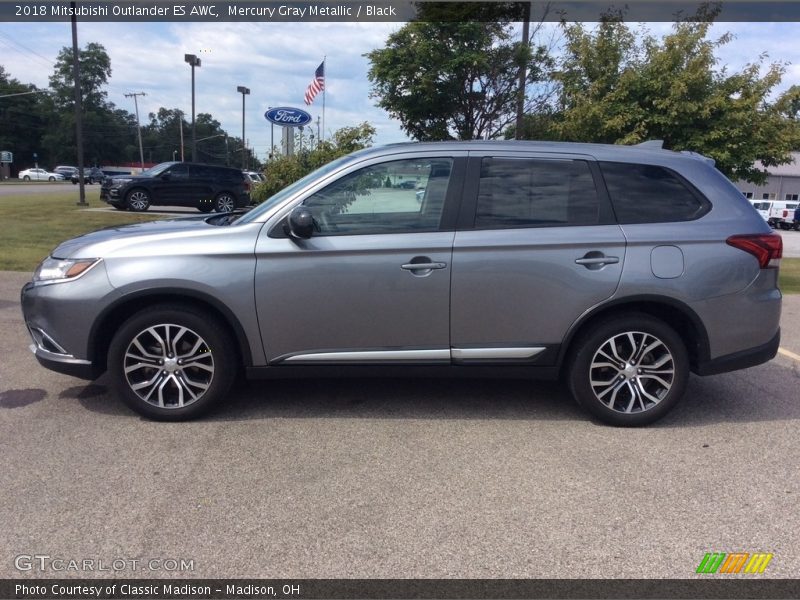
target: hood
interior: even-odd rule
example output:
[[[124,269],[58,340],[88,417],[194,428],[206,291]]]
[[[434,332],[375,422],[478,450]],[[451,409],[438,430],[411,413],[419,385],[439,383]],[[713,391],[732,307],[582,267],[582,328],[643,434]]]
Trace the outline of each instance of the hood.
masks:
[[[118,249],[134,244],[148,243],[164,237],[187,236],[193,236],[202,231],[213,231],[218,232],[221,228],[207,223],[208,215],[199,215],[191,217],[110,227],[86,234],[63,242],[52,251],[51,256],[58,258],[91,258],[104,257]]]

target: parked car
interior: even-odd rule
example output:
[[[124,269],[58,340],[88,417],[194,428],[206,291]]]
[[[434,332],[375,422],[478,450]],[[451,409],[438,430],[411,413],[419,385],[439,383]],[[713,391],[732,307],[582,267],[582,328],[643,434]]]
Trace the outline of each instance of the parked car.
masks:
[[[253,171],[243,171],[244,175],[254,184],[260,183],[265,180],[264,176],[260,173]]]
[[[564,378],[577,402],[596,418],[613,425],[642,426],[664,416],[684,394],[690,373],[708,375],[757,365],[773,358],[779,347],[781,296],[777,283],[782,241],[706,157],[654,148],[653,142],[635,147],[507,141],[400,144],[363,150],[329,163],[246,213],[203,216],[105,229],[62,243],[41,263],[22,291],[22,308],[37,360],[49,369],[90,379],[107,370],[119,396],[134,410],[152,419],[177,420],[195,417],[224,399],[237,373],[257,378],[391,374]],[[420,203],[414,189],[385,187],[387,177],[414,169],[425,192]],[[152,182],[176,165],[170,163],[144,179]],[[128,192],[148,188],[130,184]]]
[[[53,170],[53,172],[61,174],[65,179],[70,179],[73,175],[78,173],[78,168],[73,166],[56,166]]]
[[[51,172],[41,168],[31,168],[20,171],[18,176],[22,181],[64,181],[64,176],[59,173]]]
[[[197,208],[202,212],[226,212],[249,205],[250,200],[249,193],[250,185],[241,170],[222,166],[180,162],[165,162],[134,176],[108,177],[104,180],[99,198],[119,210],[145,211],[152,205],[188,206]]]
[[[102,183],[105,178],[104,172],[99,167],[90,167],[84,169],[84,182],[89,184]],[[77,170],[70,178],[73,184],[79,184],[79,179]]]
[[[794,224],[794,212],[799,203],[796,201],[792,202],[782,201],[772,201],[769,212],[768,221],[771,226],[785,230],[791,229]]]

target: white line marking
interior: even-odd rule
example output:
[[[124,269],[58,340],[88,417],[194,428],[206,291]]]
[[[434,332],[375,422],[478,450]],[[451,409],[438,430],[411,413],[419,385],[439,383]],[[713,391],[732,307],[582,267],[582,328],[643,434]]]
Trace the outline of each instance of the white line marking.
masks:
[[[800,355],[797,354],[785,349],[781,347],[779,347],[778,352],[796,361],[800,362]]]

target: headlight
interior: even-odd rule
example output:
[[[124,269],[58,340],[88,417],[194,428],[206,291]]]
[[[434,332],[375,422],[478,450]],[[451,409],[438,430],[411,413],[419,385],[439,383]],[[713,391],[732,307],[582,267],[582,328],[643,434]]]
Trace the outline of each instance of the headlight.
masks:
[[[61,280],[70,280],[76,278],[87,271],[101,260],[100,258],[86,259],[59,259],[48,257],[39,265],[34,273],[33,278],[33,282],[51,282]]]
[[[116,186],[121,185],[122,185],[131,181],[133,180],[129,178],[114,178],[111,180],[111,184]]]

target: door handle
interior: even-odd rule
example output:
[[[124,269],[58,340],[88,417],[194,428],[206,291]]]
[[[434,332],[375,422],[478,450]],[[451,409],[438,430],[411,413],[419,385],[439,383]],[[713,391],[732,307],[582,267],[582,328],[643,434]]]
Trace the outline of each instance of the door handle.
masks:
[[[596,257],[575,259],[575,263],[581,265],[596,265],[611,264],[615,264],[619,262],[619,257]]]
[[[447,267],[447,263],[441,262],[430,262],[426,263],[408,263],[401,265],[401,269],[406,270],[413,271],[418,270],[422,270],[443,269]]]
[[[603,252],[599,251],[589,251],[582,257],[575,260],[576,264],[585,266],[588,270],[599,270],[605,267],[606,265],[619,263],[619,257],[613,256],[605,256]]]

